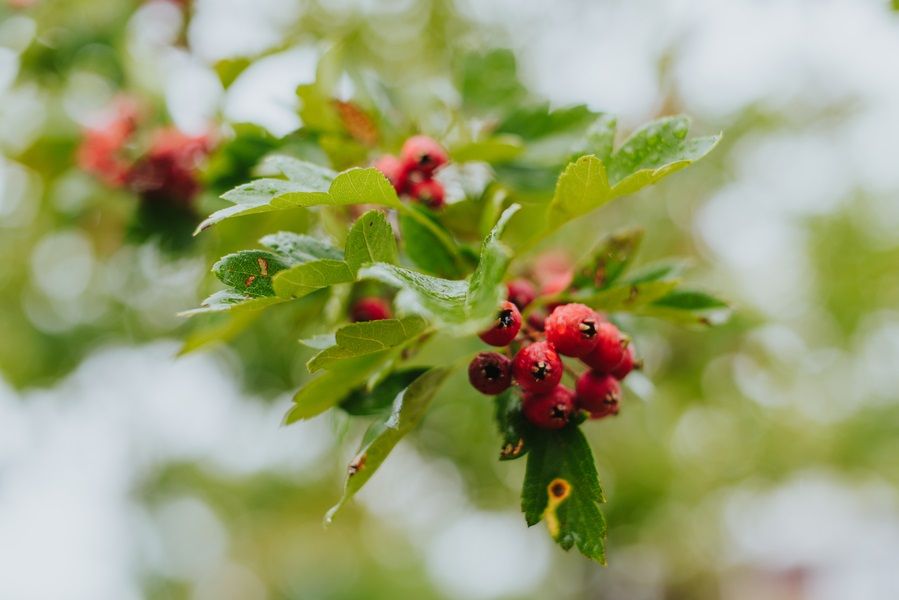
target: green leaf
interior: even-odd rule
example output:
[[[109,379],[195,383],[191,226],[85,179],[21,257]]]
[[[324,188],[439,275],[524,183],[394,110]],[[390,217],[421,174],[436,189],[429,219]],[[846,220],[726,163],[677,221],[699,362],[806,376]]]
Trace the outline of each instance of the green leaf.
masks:
[[[573,295],[572,299],[604,312],[636,312],[672,292],[679,284],[679,280],[657,280],[638,283],[633,283],[617,285],[594,292]]]
[[[571,425],[560,430],[533,430],[528,440],[530,447],[522,493],[522,509],[529,527],[545,519],[550,535],[563,549],[568,550],[576,545],[583,555],[605,565],[605,549],[606,523],[598,505],[604,501],[591,450],[583,434],[577,426]]]
[[[446,277],[460,277],[462,273],[459,268],[456,255],[445,247],[434,234],[432,230],[426,227],[417,219],[410,214],[399,214],[399,224],[406,255],[415,265],[430,274]],[[409,210],[420,212],[421,218],[431,220],[432,217],[416,207],[412,206]],[[434,227],[443,227],[438,223],[434,223]]]
[[[397,395],[394,401],[392,412],[382,431],[361,449],[350,463],[343,495],[337,504],[328,511],[325,522],[330,522],[341,507],[359,491],[386,459],[396,444],[420,422],[434,397],[450,371],[445,368],[436,368],[428,371],[419,377],[408,387]]]
[[[508,222],[519,206],[513,204],[503,213],[491,232],[483,242],[478,266],[469,281],[442,279],[393,265],[378,263],[360,270],[360,277],[379,281],[401,289],[397,302],[402,303],[408,311],[424,315],[441,324],[455,326],[454,332],[461,335],[476,331],[493,318],[493,314],[502,299],[501,283],[512,253],[498,240]]]
[[[260,239],[260,243],[283,257],[289,265],[307,262],[320,259],[343,260],[344,254],[340,249],[336,248],[329,243],[307,235],[290,232],[279,232],[267,235]]]
[[[686,268],[686,261],[682,260],[669,260],[649,264],[631,273],[626,279],[626,283],[641,283],[666,279],[678,278]]]
[[[270,296],[253,297],[241,294],[232,290],[222,290],[211,295],[202,302],[200,307],[178,313],[178,316],[189,317],[204,314],[228,311],[234,312],[253,311],[261,310],[270,306],[284,302],[287,299]]]
[[[427,328],[427,322],[419,316],[412,316],[401,319],[391,319],[354,323],[345,326],[337,330],[335,336],[335,344],[321,351],[306,363],[310,373],[321,369],[329,369],[342,360],[379,352],[403,345],[421,334]]]
[[[495,398],[496,407],[495,416],[499,432],[502,437],[502,444],[499,457],[501,461],[518,459],[528,452],[527,437],[528,425],[523,415],[519,396],[510,389]]]
[[[488,111],[492,109],[502,110],[509,106],[513,106],[527,96],[527,91],[518,78],[516,59],[512,51],[505,49],[496,49],[483,53],[470,53],[463,58],[459,75],[459,89],[465,108],[480,112]]]
[[[305,161],[284,155],[271,155],[263,161],[263,168],[276,170],[283,174],[289,181],[301,184],[307,189],[321,191],[327,190],[337,174],[333,170]]]
[[[247,296],[254,297],[275,295],[271,279],[278,273],[287,268],[285,262],[278,256],[270,252],[258,250],[246,250],[224,256],[214,264],[212,269],[214,273],[221,281],[235,290]]]
[[[608,287],[622,276],[634,259],[642,241],[644,233],[642,229],[634,228],[616,232],[606,237],[578,270],[575,282],[577,287],[593,286],[601,289]]]
[[[354,224],[350,230],[347,238],[345,251],[346,261],[350,268],[355,272],[363,265],[377,262],[394,263],[397,258],[397,251],[394,233],[383,212],[376,210],[372,210],[361,216]]]
[[[377,168],[353,168],[339,174],[335,179],[329,191],[332,205],[373,204],[397,208],[400,204],[395,189],[386,177]]]
[[[264,178],[242,185],[224,194],[222,198],[235,204],[230,207],[219,210],[208,217],[197,227],[195,234],[227,218],[245,215],[321,205],[375,204],[395,207],[399,206],[399,201],[391,184],[376,168],[352,168],[337,175],[329,185],[322,169],[311,165],[306,176],[292,174],[300,179],[296,181]]]
[[[369,376],[373,372],[385,361],[390,359],[391,352],[381,352],[346,360],[308,382],[295,394],[293,400],[294,404],[285,415],[284,421],[285,425],[301,420],[311,418],[337,405],[355,389],[363,384]]]
[[[471,277],[466,299],[466,313],[470,319],[481,320],[488,316],[492,317],[493,313],[504,298],[505,290],[502,285],[502,281],[512,257],[511,250],[501,242],[500,238],[512,216],[520,209],[519,205],[513,204],[503,212],[490,232],[485,238],[482,243],[478,265]]]
[[[688,139],[689,119],[684,116],[675,116],[654,121],[644,126],[631,135],[611,157],[607,169],[609,181],[613,184],[613,196],[619,196],[629,194],[689,165],[707,155],[721,139],[719,135]]]
[[[463,145],[452,147],[451,152],[452,159],[457,162],[481,161],[493,164],[510,162],[524,151],[524,147],[520,138],[512,135],[499,135],[477,141],[469,142]]]
[[[612,154],[617,125],[617,118],[607,114],[600,114],[592,123],[587,130],[581,145],[575,148],[575,154],[592,154],[604,162],[608,161]]]
[[[724,323],[730,316],[730,308],[727,303],[704,292],[685,290],[674,290],[651,303],[643,306],[637,312],[642,315],[655,317],[683,323],[692,323],[704,325],[714,325]]]
[[[596,120],[597,114],[592,111],[585,105],[576,105],[552,110],[548,102],[541,105],[519,108],[509,114],[502,122],[497,129],[497,133],[514,134],[528,140],[534,140],[554,135],[575,132],[579,135]]]
[[[355,280],[354,274],[347,263],[343,261],[327,259],[322,259],[296,265],[278,273],[273,279],[273,288],[276,295],[283,298],[299,298],[320,289],[341,283],[349,283]]]
[[[699,160],[714,148],[721,136],[687,139],[688,120],[684,117],[670,117],[650,123],[633,134],[617,151],[613,152],[607,164],[595,155],[583,156],[568,164],[559,177],[553,197],[539,222],[545,223],[524,246],[531,247],[563,225],[602,206],[617,197],[635,192]],[[536,219],[530,218],[522,226],[532,227]]]
[[[356,416],[366,416],[380,414],[389,409],[397,395],[425,372],[427,368],[413,368],[394,372],[388,376],[370,391],[363,388],[356,389],[340,404],[340,408],[349,414]]]

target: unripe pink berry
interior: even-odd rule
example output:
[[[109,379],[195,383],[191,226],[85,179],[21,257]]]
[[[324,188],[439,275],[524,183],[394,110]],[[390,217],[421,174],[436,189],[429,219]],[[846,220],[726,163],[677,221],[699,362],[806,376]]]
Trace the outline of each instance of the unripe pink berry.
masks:
[[[537,294],[535,286],[527,279],[520,278],[507,282],[508,300],[517,306],[521,310],[528,306],[536,298]]]
[[[403,164],[407,169],[417,171],[425,175],[429,176],[448,162],[448,155],[441,145],[432,138],[422,135],[418,135],[407,139],[402,148],[400,157]]]

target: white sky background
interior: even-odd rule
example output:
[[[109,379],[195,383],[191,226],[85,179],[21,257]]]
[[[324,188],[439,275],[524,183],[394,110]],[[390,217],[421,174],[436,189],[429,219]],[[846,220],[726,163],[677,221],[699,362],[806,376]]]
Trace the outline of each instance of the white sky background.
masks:
[[[809,350],[791,383],[779,392],[750,357],[735,357],[734,374],[746,395],[766,404],[792,405],[812,419],[820,417],[822,402],[837,420],[899,388],[899,314],[873,314],[850,350],[806,347],[803,315],[816,312],[814,281],[808,280],[802,218],[838,210],[856,190],[872,192],[864,217],[885,246],[899,244],[899,172],[895,142],[899,137],[899,19],[886,13],[886,0],[632,0],[546,3],[517,0],[466,0],[463,4],[472,16],[508,31],[533,86],[558,104],[580,102],[621,115],[625,127],[635,126],[656,113],[661,91],[657,68],[659,57],[675,48],[671,71],[686,111],[725,128],[732,117],[755,105],[793,117],[790,127],[744,137],[729,158],[733,179],[710,199],[688,224],[737,301],[767,314],[773,322],[752,335],[773,356],[789,356],[796,347]],[[129,493],[143,470],[185,458],[236,475],[269,468],[300,477],[333,443],[327,426],[317,423],[280,430],[281,404],[270,409],[244,398],[218,362],[207,355],[172,363],[173,344],[101,351],[54,389],[17,395],[0,384],[0,599],[123,600],[140,597],[136,576],[147,567],[195,583],[197,598],[223,598],[214,581],[229,581],[249,599],[265,597],[256,576],[228,558],[228,528],[197,498],[174,498],[155,515],[133,502]],[[882,557],[899,557],[899,514],[896,496],[875,479],[863,485],[845,483],[832,473],[799,474],[780,490],[734,489],[720,517],[733,546],[729,564],[771,569],[802,565],[826,574],[812,589],[815,600],[899,597],[899,575]],[[162,79],[177,122],[185,128],[200,128],[220,103],[234,120],[254,119],[281,134],[296,126],[293,88],[313,75],[315,53],[299,48],[256,64],[225,96],[204,62],[239,48],[263,48],[278,39],[284,0],[201,0],[190,33],[198,58],[167,49],[154,76]],[[451,598],[493,598],[523,592],[521,575],[488,561],[526,548],[533,562],[527,586],[548,577],[551,555],[539,530],[525,530],[517,513],[484,514],[470,508],[450,465],[426,465],[415,453],[400,452],[395,464],[419,463],[444,498],[453,498],[454,514],[444,527],[427,527],[431,515],[397,509],[376,479],[362,501],[375,517],[390,515],[413,539],[422,536],[428,570]],[[133,20],[135,54],[164,48],[173,15],[167,6],[152,3]],[[46,242],[71,246],[75,270],[96,268],[75,237],[62,235]],[[804,120],[806,113],[850,102],[849,118],[825,123]],[[15,218],[23,204],[11,193],[0,194],[0,214]],[[13,167],[0,170],[0,191],[23,187]],[[9,56],[0,55],[0,100],[8,86]],[[651,598],[657,578],[630,584]],[[387,483],[400,470],[389,463],[378,477]],[[27,102],[28,90],[8,94],[6,101]],[[462,569],[473,574],[463,581],[446,575]],[[465,554],[473,540],[485,553]],[[191,552],[199,539],[207,553]]]

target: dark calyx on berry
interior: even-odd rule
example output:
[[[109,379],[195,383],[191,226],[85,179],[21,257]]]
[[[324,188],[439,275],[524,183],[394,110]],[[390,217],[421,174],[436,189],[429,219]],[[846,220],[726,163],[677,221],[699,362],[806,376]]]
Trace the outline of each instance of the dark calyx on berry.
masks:
[[[600,324],[600,318],[592,309],[582,304],[571,303],[557,307],[546,320],[545,324],[547,340],[554,345],[559,353],[568,356],[582,356],[592,351],[598,342],[597,331]]]
[[[593,369],[606,374],[611,373],[625,360],[629,343],[629,338],[621,333],[616,326],[608,322],[602,322],[597,326],[595,338],[595,346],[590,352],[580,357],[582,361]]]
[[[612,415],[617,415],[619,411],[619,405],[621,394],[620,384],[613,376],[593,371],[587,371],[578,378],[576,385],[576,398],[578,406],[582,409],[588,411],[592,419],[597,419]]]
[[[382,320],[391,318],[392,313],[389,304],[383,299],[374,297],[360,298],[353,306],[351,310],[351,319],[355,322],[361,322]]]
[[[440,144],[428,136],[419,135],[409,138],[404,144],[401,151],[401,159],[405,167],[412,169],[429,176],[448,162],[448,155]]]
[[[536,298],[537,294],[535,286],[529,281],[525,279],[516,279],[507,283],[507,287],[508,295],[507,299],[514,304],[521,310],[525,308]]]
[[[480,392],[489,395],[495,395],[501,393],[510,387],[512,376],[511,360],[506,356],[493,352],[480,352],[470,363],[468,369],[468,375],[471,385]]]
[[[563,367],[560,357],[548,342],[536,342],[524,348],[517,353],[513,361],[513,374],[516,382],[527,392],[548,392],[557,386],[562,378]]]
[[[516,306],[510,302],[505,301],[501,306],[493,326],[489,329],[479,334],[479,337],[486,343],[495,346],[506,346],[514,340],[520,330],[522,321],[521,315]]]
[[[549,429],[559,429],[568,424],[575,409],[575,398],[573,392],[563,386],[557,386],[548,392],[540,393],[527,393],[523,398],[522,410],[525,416],[530,422],[539,427]]]

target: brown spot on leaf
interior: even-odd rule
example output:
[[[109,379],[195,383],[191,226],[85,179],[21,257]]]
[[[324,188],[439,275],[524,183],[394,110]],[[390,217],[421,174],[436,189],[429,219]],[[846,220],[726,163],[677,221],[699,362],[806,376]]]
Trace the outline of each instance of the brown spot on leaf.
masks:
[[[256,276],[254,275],[249,275],[245,281],[245,286],[248,287],[256,280]]]
[[[502,447],[500,454],[501,459],[518,457],[520,455],[524,447],[524,438],[519,438],[515,444],[507,443]]]
[[[260,273],[262,277],[268,276],[268,261],[265,259],[260,257],[256,259],[260,269]]]
[[[551,498],[557,503],[566,499],[571,491],[571,485],[567,480],[560,478],[556,478],[550,482],[547,489]]]
[[[366,456],[367,455],[363,454],[358,456],[349,464],[348,469],[348,476],[351,477],[353,476],[365,467],[366,460]]]

